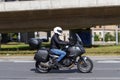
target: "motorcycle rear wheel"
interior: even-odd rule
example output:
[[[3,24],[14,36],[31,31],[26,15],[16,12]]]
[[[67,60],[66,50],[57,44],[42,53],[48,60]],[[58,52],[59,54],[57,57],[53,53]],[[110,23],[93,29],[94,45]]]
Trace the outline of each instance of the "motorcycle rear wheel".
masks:
[[[47,73],[51,70],[47,67],[43,66],[40,64],[42,62],[36,61],[35,65],[36,69],[37,72],[42,73]]]
[[[85,62],[84,60],[85,56],[83,57],[81,58],[83,59],[79,59],[77,65],[78,70],[83,73],[88,73],[92,71],[93,67],[93,63],[91,59],[87,57],[86,58]]]

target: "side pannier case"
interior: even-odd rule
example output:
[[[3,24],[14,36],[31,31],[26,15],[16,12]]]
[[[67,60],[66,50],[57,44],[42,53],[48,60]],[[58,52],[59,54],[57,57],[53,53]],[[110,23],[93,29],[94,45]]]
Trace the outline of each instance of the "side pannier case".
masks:
[[[34,59],[37,61],[43,62],[47,62],[48,60],[48,54],[49,54],[47,50],[38,50],[35,54]]]

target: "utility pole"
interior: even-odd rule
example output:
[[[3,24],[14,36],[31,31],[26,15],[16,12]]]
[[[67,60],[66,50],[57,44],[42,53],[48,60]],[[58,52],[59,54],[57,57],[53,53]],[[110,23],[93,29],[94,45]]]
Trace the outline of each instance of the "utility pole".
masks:
[[[0,33],[0,35],[0,50],[1,48],[1,43],[2,37]]]
[[[120,25],[116,26],[116,31],[115,29],[116,33],[116,45],[118,45],[118,26]]]
[[[105,46],[105,26],[103,26],[103,43]]]

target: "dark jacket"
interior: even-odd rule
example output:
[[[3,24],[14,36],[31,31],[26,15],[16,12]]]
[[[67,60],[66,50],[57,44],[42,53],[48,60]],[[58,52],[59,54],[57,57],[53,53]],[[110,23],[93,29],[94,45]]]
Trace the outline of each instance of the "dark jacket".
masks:
[[[50,49],[60,49],[60,45],[67,45],[69,43],[61,40],[60,39],[58,34],[54,34],[51,40]]]

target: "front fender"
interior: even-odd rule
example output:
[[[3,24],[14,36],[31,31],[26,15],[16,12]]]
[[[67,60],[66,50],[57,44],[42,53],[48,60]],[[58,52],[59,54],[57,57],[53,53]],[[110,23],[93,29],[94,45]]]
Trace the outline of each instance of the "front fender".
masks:
[[[84,56],[81,56],[80,59],[85,61],[89,58],[88,57]]]
[[[85,56],[81,56],[79,59],[79,61],[84,61],[82,62],[86,63],[86,60],[89,59],[89,58]]]

